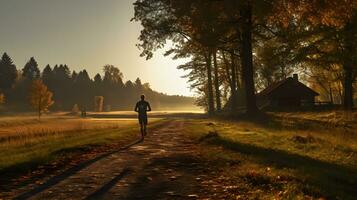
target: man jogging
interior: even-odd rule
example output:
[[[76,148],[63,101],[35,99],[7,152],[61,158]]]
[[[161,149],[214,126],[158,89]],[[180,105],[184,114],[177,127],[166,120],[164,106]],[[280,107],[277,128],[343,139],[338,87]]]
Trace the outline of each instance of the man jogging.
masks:
[[[143,95],[141,95],[141,100],[136,103],[135,109],[134,111],[138,113],[138,118],[140,126],[141,133],[142,135],[142,140],[144,137],[147,133],[146,128],[148,121],[147,112],[151,111],[151,108],[149,102],[145,101],[145,96]]]

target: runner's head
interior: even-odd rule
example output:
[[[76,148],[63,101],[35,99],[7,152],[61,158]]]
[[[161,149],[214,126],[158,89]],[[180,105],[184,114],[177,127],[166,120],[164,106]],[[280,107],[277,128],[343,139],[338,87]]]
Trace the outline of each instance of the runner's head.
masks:
[[[145,99],[145,95],[142,94],[141,96],[141,100],[144,100]]]

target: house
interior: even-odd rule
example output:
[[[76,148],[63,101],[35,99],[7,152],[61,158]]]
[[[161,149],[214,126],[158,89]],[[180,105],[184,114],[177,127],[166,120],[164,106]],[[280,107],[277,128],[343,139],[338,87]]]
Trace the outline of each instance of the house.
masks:
[[[319,95],[319,94],[298,80],[298,75],[294,73],[293,77],[290,77],[269,86],[265,89],[257,94],[258,105],[262,108],[266,107],[275,108],[293,108],[305,106],[310,106],[314,105],[315,101],[315,97]]]

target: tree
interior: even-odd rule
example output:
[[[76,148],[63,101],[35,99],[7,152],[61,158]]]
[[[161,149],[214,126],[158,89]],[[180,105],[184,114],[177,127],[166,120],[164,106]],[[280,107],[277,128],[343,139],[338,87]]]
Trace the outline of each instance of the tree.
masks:
[[[45,80],[49,80],[51,79],[53,74],[51,66],[48,64],[43,70],[42,75],[42,79],[45,83],[47,81]]]
[[[1,99],[6,95],[7,102],[14,108],[19,109],[24,109],[28,100],[32,101],[31,105],[35,107],[40,112],[39,117],[47,108],[42,105],[38,106],[39,97],[35,97],[42,91],[36,92],[43,89],[34,89],[34,85],[33,81],[38,80],[42,80],[42,84],[47,87],[47,91],[51,91],[54,95],[50,97],[57,103],[52,105],[51,109],[64,111],[72,109],[76,103],[79,107],[93,108],[93,96],[102,96],[106,98],[105,105],[112,105],[114,109],[131,109],[133,102],[137,100],[138,96],[143,93],[147,95],[154,106],[162,105],[165,106],[183,104],[188,105],[193,104],[193,98],[170,96],[154,91],[150,87],[149,83],[141,83],[140,79],[137,79],[136,84],[128,80],[125,85],[122,83],[123,75],[119,69],[113,66],[106,67],[106,76],[104,82],[100,74],[96,74],[93,81],[86,70],[82,70],[77,73],[73,71],[65,64],[55,65],[52,69],[50,65],[45,66],[41,74],[41,79],[31,79],[38,76],[37,67],[32,67],[37,65],[34,59],[30,59],[26,66],[26,70],[21,72],[17,70],[17,78],[13,87],[6,90],[0,89],[0,93],[4,94]],[[12,63],[11,59],[4,55],[3,63]],[[42,97],[42,100],[47,98]],[[42,87],[36,86],[38,88]]]
[[[241,33],[240,44],[241,49],[240,49],[242,72],[244,79],[244,85],[246,89],[246,100],[247,106],[246,104],[248,114],[255,114],[258,109],[256,104],[255,89],[253,74],[254,74],[253,63],[252,37],[253,25],[253,7],[252,2],[249,0],[239,8],[241,16],[241,24],[238,29],[240,29]]]
[[[5,95],[1,93],[0,94],[0,105],[5,103]]]
[[[291,49],[286,47],[286,45],[282,43],[275,38],[262,41],[259,46],[255,48],[255,60],[256,82],[256,87],[258,91],[264,89],[269,86],[290,76],[298,68],[292,63],[288,63],[289,60],[286,55],[286,51],[291,51]]]
[[[100,84],[102,83],[102,78],[100,74],[98,73],[97,73],[94,78],[94,83],[99,85]]]
[[[37,109],[39,120],[43,112],[48,111],[48,109],[54,102],[52,99],[53,94],[48,89],[46,85],[40,80],[34,80],[31,85],[30,90],[30,94],[29,98],[31,106],[35,109]]]
[[[53,84],[54,76],[52,69],[50,65],[45,65],[47,66],[43,69],[41,79],[43,80],[44,84],[45,84],[51,89],[53,88]]]
[[[121,101],[122,96],[120,95],[124,90],[123,75],[120,70],[120,69],[112,65],[106,65],[103,67],[104,75],[102,83],[103,94],[107,105],[112,105],[117,103],[117,102]]]
[[[86,70],[82,70],[77,74],[75,79],[73,83],[72,89],[74,92],[75,93],[71,96],[71,100],[75,101],[72,103],[78,103],[79,105],[88,107],[92,102],[92,99],[94,95],[95,91],[92,89],[97,89],[92,87],[93,86],[92,83],[93,83],[88,74]],[[68,95],[67,98],[69,98]]]
[[[198,97],[195,104],[203,108],[209,113],[213,111],[209,111],[212,105],[213,107],[212,102],[208,96],[208,94],[212,91],[209,91],[209,84],[207,80],[207,74],[206,72],[207,64],[204,56],[198,53],[193,55],[192,59],[188,62],[182,65],[178,66],[178,69],[188,70],[189,72],[188,74],[183,77],[188,78],[188,83],[190,83],[190,87],[193,91],[194,89],[198,95]]]
[[[83,70],[79,72],[77,78],[77,82],[78,82],[82,84],[90,85],[91,81],[91,80],[87,71],[85,70]]]
[[[237,89],[240,84],[239,83],[239,79],[237,76],[237,71],[238,71],[236,63],[237,63],[234,54],[233,50],[229,52],[230,57],[228,59],[226,56],[225,51],[222,51],[222,57],[223,61],[225,64],[226,78],[226,82],[227,80],[230,87],[230,96],[228,99],[229,102],[230,100],[230,106],[231,114],[233,114],[236,112],[237,104]]]
[[[78,73],[77,72],[73,70],[72,75],[71,73],[71,78],[72,82],[76,82],[77,81]]]
[[[198,0],[192,1],[187,0],[183,1],[170,1],[162,0],[158,1],[150,0],[138,0],[135,4],[135,16],[132,20],[140,21],[144,29],[139,38],[141,42],[138,46],[143,50],[141,56],[146,56],[147,60],[151,58],[154,51],[164,46],[167,40],[172,40],[181,51],[170,51],[177,54],[176,58],[184,57],[188,57],[193,54],[199,54],[204,57],[207,87],[208,113],[213,115],[214,111],[214,101],[213,78],[219,78],[212,76],[212,57],[214,53],[221,34],[221,30],[225,28],[219,29],[214,25],[219,22],[218,17],[215,13],[220,13],[214,8],[217,8],[215,2]],[[220,98],[218,86],[216,85],[216,99],[219,105]]]
[[[54,73],[58,79],[63,81],[65,80],[69,80],[71,78],[70,74],[70,70],[68,66],[66,65],[60,64],[59,66],[57,65],[56,64],[53,70]]]
[[[214,72],[214,79],[215,91],[216,105],[217,111],[221,111],[222,109],[221,97],[220,86],[219,66],[217,60],[217,52],[216,50],[213,54]]]
[[[275,13],[278,13],[278,16],[271,20],[280,25],[287,27],[294,25],[299,28],[303,27],[305,31],[304,43],[299,44],[301,50],[299,58],[306,57],[308,62],[316,66],[322,63],[330,65],[341,65],[343,80],[343,102],[345,110],[351,110],[353,107],[353,83],[356,79],[357,75],[357,14],[357,0],[348,0],[344,1],[336,0],[304,1],[286,1],[280,0],[275,8]],[[311,38],[306,38],[306,31],[308,35]]]
[[[33,80],[41,78],[40,77],[40,71],[38,67],[38,64],[34,58],[35,57],[31,57],[29,61],[27,62],[22,70],[23,74],[22,72],[23,77],[24,77],[29,80]]]
[[[237,54],[240,58],[245,91],[246,95],[246,107],[247,113],[256,114],[258,110],[256,105],[254,81],[253,54],[253,30],[257,18],[265,19],[260,15],[268,15],[273,3],[268,1],[254,1],[250,0],[246,1],[227,0],[219,1],[191,0],[174,1],[160,0],[137,0],[135,4],[135,13],[134,20],[140,21],[144,28],[139,38],[141,42],[138,46],[143,50],[141,55],[151,59],[154,51],[164,46],[167,40],[172,40],[180,48],[189,46],[197,49],[196,53],[201,53],[205,58],[206,65],[208,109],[209,114],[214,111],[214,101],[212,71],[216,74],[216,68],[212,70],[212,58],[218,49],[222,49],[230,51]],[[214,84],[216,92],[216,102],[219,110],[220,102],[219,83],[217,86],[218,76],[215,76]]]
[[[114,84],[118,84],[123,85],[123,80],[122,82],[123,76],[123,75],[121,71],[113,65],[106,65],[103,67],[104,75],[103,82],[108,82]]]
[[[98,73],[97,73],[94,78],[93,84],[94,90],[94,95],[98,96],[102,96],[103,94],[103,87],[102,89],[103,84],[102,86],[103,81],[101,75]]]
[[[71,72],[68,66],[64,64],[59,64],[61,65],[55,65],[52,71],[53,71],[53,78],[51,82],[54,84],[48,85],[50,89],[54,94],[54,98],[56,101],[56,105],[55,105],[57,109],[71,109],[73,105],[76,102],[70,101],[74,99],[72,97],[75,95],[70,93],[69,92],[73,86],[73,83],[71,77]],[[75,94],[79,93],[76,90]]]
[[[135,86],[139,88],[142,88],[142,83],[140,78],[137,78],[135,81]]]
[[[16,67],[13,63],[12,59],[5,53],[2,56],[1,60],[0,58],[0,91],[1,89],[4,90],[11,89],[12,87],[15,83],[17,76],[17,72]]]
[[[133,87],[134,89],[134,85],[132,81],[128,80],[125,84],[126,89],[130,89],[130,91]]]

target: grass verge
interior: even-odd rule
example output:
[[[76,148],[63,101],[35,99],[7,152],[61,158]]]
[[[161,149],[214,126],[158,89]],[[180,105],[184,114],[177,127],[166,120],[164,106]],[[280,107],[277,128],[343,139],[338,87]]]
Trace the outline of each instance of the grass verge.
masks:
[[[60,167],[63,168],[69,164],[74,164],[97,155],[103,152],[114,150],[132,142],[139,138],[138,128],[136,123],[134,124],[127,124],[118,128],[111,128],[68,132],[67,130],[65,134],[46,135],[46,137],[42,137],[28,142],[17,142],[6,144],[0,144],[0,190],[7,190],[10,186],[14,179],[21,177],[27,179],[31,179],[31,175],[39,176],[46,172],[44,165],[51,165],[51,169]],[[149,129],[155,129],[166,123],[166,120],[157,119],[150,124]],[[94,155],[84,155],[89,153]],[[20,184],[23,185],[27,183],[25,182]]]
[[[344,135],[340,136],[335,133],[333,137],[324,130],[319,131],[315,130],[285,129],[274,129],[254,123],[223,120],[192,120],[185,126],[185,131],[188,136],[200,143],[202,155],[221,171],[222,176],[228,177],[226,188],[235,188],[231,191],[237,199],[316,199],[320,198],[333,199],[355,199],[357,192],[357,152],[355,135]]]

